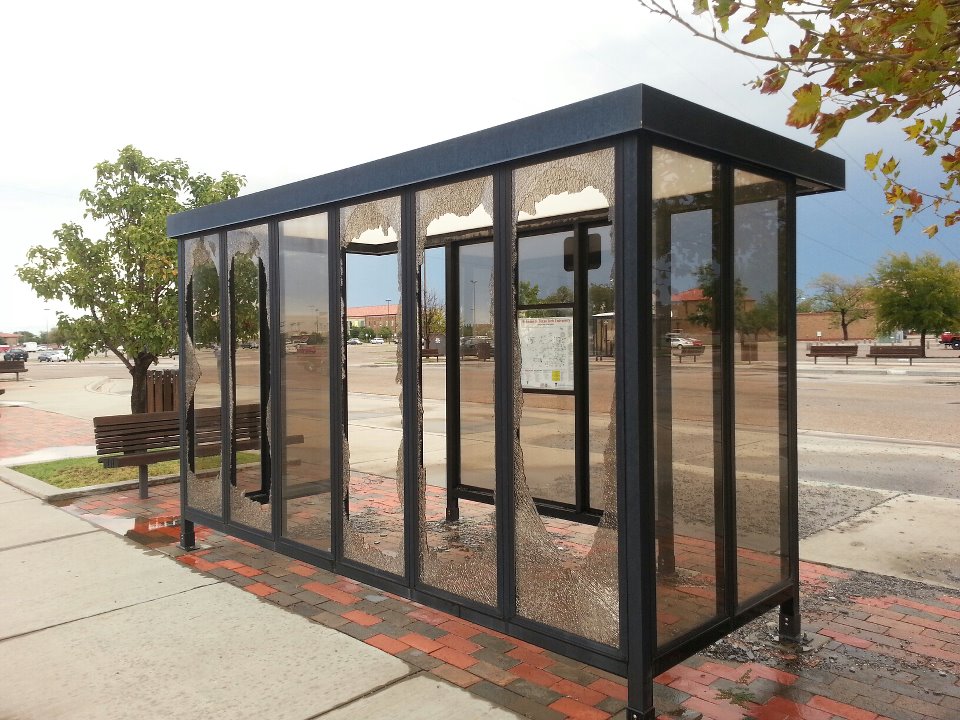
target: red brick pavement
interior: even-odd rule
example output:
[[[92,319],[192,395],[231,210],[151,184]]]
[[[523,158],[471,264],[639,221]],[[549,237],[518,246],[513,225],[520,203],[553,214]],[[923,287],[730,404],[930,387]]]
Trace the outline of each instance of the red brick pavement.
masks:
[[[51,447],[94,445],[93,425],[91,421],[27,407],[12,406],[2,408],[3,423],[0,427],[0,459],[18,456]]]
[[[658,706],[662,720],[700,716],[710,720],[959,720],[960,712],[960,594],[897,582],[889,587],[914,589],[912,593],[867,592],[844,599],[844,589],[884,587],[882,582],[849,583],[870,576],[804,563],[804,620],[810,643],[800,652],[772,642],[764,629],[772,617],[761,618],[746,630],[658,676]],[[471,623],[206,528],[197,527],[200,550],[187,554],[178,548],[178,486],[158,486],[149,500],[139,500],[134,493],[109,493],[75,501],[63,509],[118,533],[123,517],[130,521],[122,533],[148,547],[158,549],[197,571],[216,576],[263,599],[349,635],[521,715],[539,720],[624,718],[626,691],[624,679]]]

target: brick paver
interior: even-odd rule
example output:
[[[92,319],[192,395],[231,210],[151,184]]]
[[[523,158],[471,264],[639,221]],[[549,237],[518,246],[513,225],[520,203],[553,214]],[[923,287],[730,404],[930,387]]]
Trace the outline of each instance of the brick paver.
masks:
[[[93,446],[95,442],[92,421],[22,406],[2,407],[3,430],[0,434],[0,460],[19,456],[53,446],[61,447],[70,446]]]
[[[848,571],[802,563],[804,620],[809,642],[802,651],[770,641],[748,649],[764,659],[733,661],[708,652],[693,657],[656,678],[664,706],[662,716],[723,720],[959,720],[960,711],[960,594],[920,587],[914,597],[882,593],[844,598],[836,589],[859,575]],[[171,556],[187,566],[243,588],[269,602],[343,632],[526,718],[625,718],[625,680],[510,637],[209,529],[197,526],[199,550],[187,554],[178,548],[178,486],[155,487],[149,500],[138,500],[135,491],[99,495],[74,501],[63,509]]]

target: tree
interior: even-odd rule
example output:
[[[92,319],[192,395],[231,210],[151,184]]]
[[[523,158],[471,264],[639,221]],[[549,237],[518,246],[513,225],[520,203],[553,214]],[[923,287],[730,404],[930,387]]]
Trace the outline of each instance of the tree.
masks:
[[[424,293],[423,302],[421,309],[422,317],[422,329],[423,337],[439,334],[445,334],[446,318],[446,314],[444,305],[436,291],[427,289]],[[389,336],[385,336],[384,339],[389,339]]]
[[[41,339],[41,337],[34,333],[30,331],[24,330],[18,330],[13,334],[19,335],[21,343],[30,342],[39,342]]]
[[[177,244],[166,236],[166,215],[237,196],[245,178],[225,171],[218,180],[205,174],[192,175],[184,160],[163,161],[150,158],[130,145],[120,150],[117,160],[98,163],[94,188],[81,191],[80,198],[85,205],[84,217],[106,224],[102,240],[89,239],[79,223],[65,223],[53,233],[59,243],[55,247],[34,246],[27,252],[27,263],[17,268],[17,275],[43,299],[66,300],[83,314],[75,318],[58,312],[58,325],[77,359],[83,359],[96,352],[109,350],[125,364],[133,379],[131,410],[135,413],[146,411],[146,373],[162,353],[177,345]]]
[[[889,255],[879,261],[871,280],[874,285],[869,294],[875,305],[878,329],[882,332],[891,332],[898,329],[913,330],[920,333],[921,347],[925,349],[925,335],[960,325],[960,264],[953,261],[943,264],[939,257],[929,252],[912,261],[906,253]]]
[[[842,329],[843,340],[849,340],[848,328],[853,322],[869,317],[873,311],[869,308],[868,287],[860,280],[847,281],[832,273],[823,273],[810,284],[816,290],[817,306],[824,312],[836,313],[837,317],[832,323],[834,327],[838,327]]]
[[[772,64],[753,84],[761,93],[779,93],[793,74],[804,82],[793,93],[794,102],[787,115],[787,125],[811,128],[818,147],[839,134],[846,122],[862,116],[869,122],[899,121],[909,142],[915,143],[926,156],[937,156],[944,178],[936,188],[916,189],[900,179],[899,161],[882,150],[865,156],[866,170],[884,176],[886,199],[894,212],[893,227],[898,232],[905,218],[929,208],[949,227],[960,221],[960,209],[954,191],[960,181],[960,149],[952,137],[960,128],[960,110],[936,116],[929,113],[955,97],[960,87],[960,56],[957,49],[960,26],[960,4],[946,0],[691,0],[691,13],[682,13],[671,0],[638,0],[648,10],[678,22],[695,35],[721,45],[741,55]],[[747,30],[740,39],[730,39],[731,25]],[[940,227],[935,222],[924,230],[931,237]]]

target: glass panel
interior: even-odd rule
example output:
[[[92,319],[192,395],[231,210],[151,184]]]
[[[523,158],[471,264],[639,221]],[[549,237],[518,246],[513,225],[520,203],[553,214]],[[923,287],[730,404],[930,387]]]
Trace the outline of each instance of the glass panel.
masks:
[[[518,303],[521,307],[533,304],[556,303],[572,303],[574,286],[572,250],[574,238],[568,231],[543,235],[525,236],[520,238],[518,246],[518,274],[519,280]]]
[[[459,411],[460,439],[460,482],[464,485],[494,490],[495,482],[495,438],[493,336],[493,243],[483,243],[459,247],[459,303],[460,343],[459,383],[460,397]]]
[[[231,350],[229,371],[232,391],[231,404],[231,430],[232,436],[230,510],[231,520],[265,531],[271,530],[271,454],[269,384],[269,337],[267,293],[267,225],[258,226],[227,232],[227,256],[230,262],[229,290],[231,314]]]
[[[614,279],[614,249],[612,227],[590,228],[588,235],[591,253],[596,245],[599,256],[591,261],[587,284],[589,309],[588,332],[588,348],[592,361],[588,361],[589,403],[589,451],[590,505],[604,507],[616,506],[616,408],[615,403],[616,367],[614,361],[615,334],[614,325],[615,304]]]
[[[781,285],[784,275],[781,250],[785,228],[784,216],[786,189],[784,183],[741,171],[735,171],[734,250],[734,292],[736,333],[740,346],[737,350],[734,374],[738,571],[738,597],[741,602],[786,578],[787,570],[781,536],[781,518],[786,506],[786,416],[785,391],[787,374],[784,327],[781,321],[780,300],[784,295]]]
[[[331,550],[331,524],[329,331],[330,327],[328,285],[328,216],[322,213],[279,223],[280,303],[281,343],[284,349],[282,382],[284,443],[281,449],[282,465],[283,501],[281,534],[295,541],[324,550]]]
[[[716,484],[720,477],[719,367],[720,345],[716,297],[718,266],[716,167],[712,163],[655,147],[653,153],[654,321],[653,328],[655,441],[658,641],[661,645],[717,617],[718,503]],[[702,343],[703,354],[684,358],[683,351],[694,343]]]
[[[220,311],[219,238],[216,234],[204,237],[188,240],[184,245],[188,325],[185,349],[186,393],[188,406],[192,401],[190,424],[191,433],[186,476],[188,506],[222,517],[221,417],[220,338]]]
[[[460,309],[463,310],[464,286],[468,287],[472,304],[468,316],[471,326],[465,335],[464,314],[459,314],[458,332],[447,333],[446,257],[475,257],[470,252],[475,247],[486,249],[486,258],[492,264],[492,242],[481,246],[441,246],[424,249],[431,237],[457,231],[462,239],[465,230],[492,227],[492,177],[483,177],[417,193],[418,263],[420,268],[421,298],[419,315],[421,352],[420,434],[422,468],[420,481],[420,572],[424,583],[493,607],[497,604],[496,523],[493,503],[464,499],[456,493],[457,481],[470,484],[462,472],[458,476],[457,456],[461,455],[460,466],[480,475],[481,482],[492,490],[494,485],[494,452],[493,452],[493,363],[488,361],[493,340],[488,296],[493,267],[486,267],[486,276],[468,271],[466,277],[460,277]],[[461,422],[464,408],[479,406],[484,408],[480,416],[488,419],[490,431],[479,440],[475,427],[465,442],[461,429],[460,449],[466,445],[482,447],[486,473],[471,464],[478,454],[474,451],[466,458],[461,453],[448,458],[447,373],[460,371],[460,389],[465,375],[471,383],[479,383],[479,394],[460,404]],[[472,352],[455,368],[448,361],[452,343],[458,343],[461,353]],[[484,321],[482,333],[477,331],[477,304],[474,295],[479,280]],[[477,373],[476,366],[482,366],[485,372]],[[473,372],[465,372],[467,363]],[[474,262],[467,265],[479,270]]]
[[[516,526],[517,610],[522,616],[604,644],[619,646],[618,522],[616,502],[615,482],[613,493],[599,492],[595,507],[602,513],[598,526],[587,516],[570,513],[563,519],[542,517],[533,496],[544,493],[569,500],[570,479],[589,466],[588,458],[576,459],[571,443],[572,394],[523,392],[522,376],[545,369],[535,355],[521,356],[521,328],[524,320],[548,319],[561,313],[555,308],[544,318],[519,316],[514,331],[514,415],[516,428],[514,485]],[[514,221],[570,214],[572,220],[606,214],[612,221],[614,192],[614,150],[606,149],[518,169],[514,174]],[[523,237],[513,249],[515,266],[522,279],[534,277],[533,260],[543,242],[558,259],[577,251],[573,240],[568,254],[564,239],[536,241],[528,255]],[[554,353],[558,362],[565,362],[570,353],[564,348],[568,334],[562,322],[554,322],[552,330],[537,330],[526,336],[528,347]],[[565,279],[564,263],[556,262],[551,268],[538,302],[555,292],[568,293],[571,287]],[[587,297],[581,297],[569,313],[587,318]],[[561,366],[550,371],[548,381],[568,386]],[[576,331],[583,345],[577,356],[587,359],[587,332]],[[582,397],[590,391],[588,386],[573,388]],[[514,302],[523,303],[521,284]],[[575,298],[559,301],[570,306]],[[542,315],[548,309],[532,310]],[[591,482],[585,475],[580,482]]]
[[[343,320],[345,329],[346,407],[347,426],[344,441],[344,557],[399,575],[404,575],[403,500],[403,454],[402,381],[400,308],[402,303],[399,278],[400,197],[386,199],[342,208],[340,245],[343,250],[346,306]],[[383,330],[396,328],[398,342],[367,343],[358,336],[372,338],[371,325]],[[358,318],[350,329],[346,330],[347,318]],[[368,323],[366,318],[378,318]]]

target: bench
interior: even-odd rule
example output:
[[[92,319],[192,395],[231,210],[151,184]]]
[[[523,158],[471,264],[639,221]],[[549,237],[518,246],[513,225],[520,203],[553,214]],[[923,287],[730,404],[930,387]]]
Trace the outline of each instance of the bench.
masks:
[[[674,349],[676,350],[674,354],[679,358],[681,364],[684,357],[693,357],[695,363],[698,357],[704,354],[706,348],[702,345],[682,345]]]
[[[19,373],[29,372],[25,367],[25,361],[12,361],[0,360],[0,373],[16,373],[16,380],[19,381]]]
[[[421,358],[428,358],[433,357],[437,359],[437,363],[439,360],[440,354],[438,349],[421,348]]]
[[[923,348],[919,346],[872,346],[867,353],[867,357],[872,357],[876,365],[879,358],[909,359],[909,363],[912,367],[912,360],[915,358],[920,358],[924,357]]]
[[[858,356],[858,347],[855,345],[814,345],[809,348],[810,352],[807,353],[807,357],[813,357],[816,365],[818,357],[843,357],[845,360],[845,364],[849,364],[849,358]]]
[[[140,498],[147,498],[148,466],[160,462],[179,459],[181,443],[179,413],[175,411],[95,417],[94,424],[96,451],[99,462],[108,468],[138,467],[138,475]],[[217,456],[221,451],[221,407],[197,409],[194,413],[194,453],[196,457]],[[260,404],[236,405],[233,448],[237,451],[260,449]],[[303,443],[303,435],[287,437],[287,444]]]

